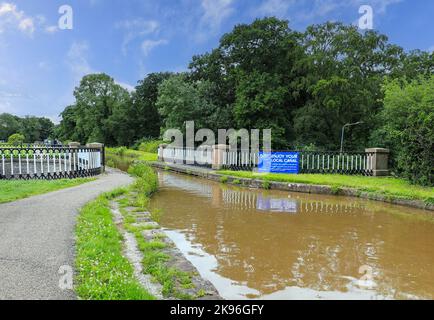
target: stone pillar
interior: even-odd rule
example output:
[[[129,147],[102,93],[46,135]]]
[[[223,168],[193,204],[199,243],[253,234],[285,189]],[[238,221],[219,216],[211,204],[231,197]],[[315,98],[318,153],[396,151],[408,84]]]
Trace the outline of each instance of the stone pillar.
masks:
[[[68,146],[70,147],[68,148],[75,148],[75,149],[81,146],[82,145],[78,142],[69,142]]]
[[[101,172],[102,173],[106,172],[105,171],[105,149],[104,145],[105,144],[93,142],[95,143],[90,143],[86,144],[86,147],[91,148],[98,149],[100,150]]]
[[[164,150],[167,146],[167,144],[160,144],[158,148],[158,161],[159,161],[163,162],[164,160],[163,153],[164,155]]]
[[[373,176],[389,176],[389,172],[388,165],[390,149],[378,148],[369,148],[364,150],[366,153],[372,155],[372,164]]]
[[[219,170],[223,168],[223,164],[225,153],[228,150],[229,146],[222,144],[218,144],[220,145],[216,145],[212,146],[212,169],[217,170]]]

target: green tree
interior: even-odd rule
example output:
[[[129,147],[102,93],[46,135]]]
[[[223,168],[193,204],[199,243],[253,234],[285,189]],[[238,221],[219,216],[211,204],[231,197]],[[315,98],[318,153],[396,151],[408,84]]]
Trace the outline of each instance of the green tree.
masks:
[[[170,73],[151,73],[145,78],[139,81],[132,96],[132,106],[129,118],[130,127],[134,129],[130,139],[133,141],[143,138],[158,138],[160,135],[160,129],[162,125],[162,120],[157,108],[156,104],[158,97],[158,87],[163,81],[168,79],[174,74]]]
[[[209,92],[212,84],[207,81],[200,81],[190,82],[185,74],[181,74],[173,76],[161,83],[159,87],[159,94],[156,105],[163,120],[163,129],[176,128],[180,129],[185,128],[184,123],[193,119],[197,128],[208,128],[212,123],[210,116],[214,112],[215,108],[209,96]]]
[[[54,127],[53,123],[50,119],[44,118],[40,118],[32,116],[26,116],[20,120],[21,124],[21,128],[20,132],[25,136],[25,140],[29,142],[42,141],[48,138],[52,135]]]
[[[24,135],[23,135],[19,133],[14,133],[16,134],[12,134],[8,139],[8,144],[15,145],[15,146],[20,145],[24,143],[25,139]]]
[[[380,115],[383,125],[373,133],[373,140],[380,146],[386,147],[390,148],[394,157],[394,167],[397,173],[407,178],[416,183],[427,185],[434,185],[434,75],[428,78],[422,76],[418,79],[410,82],[398,79],[387,83],[383,89],[385,94],[384,103],[384,108]]]
[[[218,114],[224,118],[223,129],[229,125],[234,125],[239,128],[256,129],[272,128],[274,147],[283,147],[291,137],[292,112],[303,103],[297,80],[303,72],[302,62],[304,55],[303,49],[299,43],[300,34],[289,29],[287,21],[274,18],[256,19],[253,23],[236,25],[233,30],[222,37],[218,48],[206,55],[194,57],[190,66],[193,79],[205,79],[214,84],[217,89],[213,96]]]
[[[66,107],[60,115],[62,119],[60,123],[55,130],[55,135],[57,139],[64,141],[68,140],[71,141],[75,141],[79,142],[86,141],[86,137],[84,132],[77,126],[77,123],[79,116],[77,113],[78,110],[75,105],[71,105]]]
[[[15,133],[20,132],[21,128],[20,118],[11,114],[6,113],[2,113],[1,115],[0,113],[0,140],[2,140],[7,141],[8,137]]]
[[[429,53],[424,51],[417,50],[413,50],[407,54],[402,56],[400,62],[400,67],[395,71],[394,75],[402,79],[410,80],[419,78],[420,76],[429,77],[434,74],[434,52]]]
[[[105,74],[91,74],[83,77],[79,85],[74,91],[74,95],[76,100],[74,105],[68,107],[62,114],[62,120],[59,128],[57,132],[63,139],[70,140],[77,140],[82,143],[91,142],[100,142],[109,145],[117,145],[126,141],[129,131],[129,124],[126,118],[131,107],[131,101],[129,92],[114,82],[114,79]]]
[[[320,148],[334,150],[338,149],[341,129],[343,124],[364,121],[364,125],[351,128],[347,133],[346,149],[357,149],[366,147],[370,133],[377,125],[376,118],[382,107],[382,98],[381,85],[385,76],[392,73],[398,66],[403,53],[401,48],[388,43],[387,37],[371,30],[361,34],[355,26],[346,26],[340,23],[326,23],[308,27],[303,40],[308,68],[305,76],[301,81],[307,95],[305,105],[295,112],[294,129],[297,137],[296,144],[301,145],[313,144]]]

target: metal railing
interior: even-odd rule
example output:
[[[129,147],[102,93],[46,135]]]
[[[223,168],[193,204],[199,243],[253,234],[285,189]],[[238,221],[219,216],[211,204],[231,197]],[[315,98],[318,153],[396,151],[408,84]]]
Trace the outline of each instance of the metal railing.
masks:
[[[0,179],[58,179],[67,178],[88,177],[100,174],[104,165],[103,160],[103,149],[86,147],[47,147],[43,146],[33,147],[20,147],[0,146]]]
[[[300,169],[300,173],[321,173],[358,175],[372,175],[373,171],[373,153],[359,152],[301,152],[299,157]]]
[[[354,175],[373,175],[373,153],[359,152],[316,152],[300,151],[299,154],[299,173],[343,174]],[[258,167],[259,157],[257,152],[252,152],[249,150],[228,150],[224,152],[223,167],[230,170],[249,171]]]
[[[313,174],[318,173],[325,174],[369,175],[373,175],[374,169],[374,153],[366,152],[328,152],[306,151],[291,151],[298,153],[298,173]],[[197,165],[210,167],[216,163],[221,164],[222,168],[241,171],[250,171],[258,168],[259,162],[259,151],[257,150],[222,150],[222,159],[214,159],[213,157],[220,152],[214,153],[212,146],[208,146],[200,149],[177,147],[169,147],[159,148],[158,154],[159,158],[166,162],[182,164]]]
[[[171,147],[167,147],[162,150],[162,155],[160,149],[158,153],[160,159],[162,157],[165,162],[180,164],[187,164],[200,166],[211,167],[213,158],[212,146],[207,146],[205,147],[193,148]]]

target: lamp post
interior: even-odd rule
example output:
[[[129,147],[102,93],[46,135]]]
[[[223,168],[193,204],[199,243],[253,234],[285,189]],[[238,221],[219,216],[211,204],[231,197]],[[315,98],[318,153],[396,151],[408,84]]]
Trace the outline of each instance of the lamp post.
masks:
[[[341,137],[341,144],[340,153],[343,153],[343,149],[344,137],[345,128],[347,127],[363,124],[364,122],[362,121],[358,121],[360,122],[353,123],[349,123],[345,124],[342,128]]]

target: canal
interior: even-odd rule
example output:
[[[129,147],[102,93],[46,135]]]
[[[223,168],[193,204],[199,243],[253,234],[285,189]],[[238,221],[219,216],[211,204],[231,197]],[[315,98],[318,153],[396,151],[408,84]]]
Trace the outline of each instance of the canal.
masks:
[[[223,298],[230,299],[434,299],[434,217],[425,211],[354,198],[238,188],[202,179],[159,171],[160,189],[152,198],[152,207],[162,210],[161,223],[167,234],[200,272],[202,276],[212,282]]]

